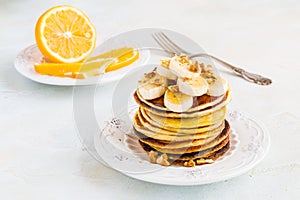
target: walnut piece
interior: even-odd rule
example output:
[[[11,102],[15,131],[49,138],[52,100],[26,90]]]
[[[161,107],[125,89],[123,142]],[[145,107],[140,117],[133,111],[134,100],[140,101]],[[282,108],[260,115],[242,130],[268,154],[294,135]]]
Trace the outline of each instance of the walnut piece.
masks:
[[[196,61],[194,62],[190,65],[189,71],[190,70],[192,72],[198,72],[199,70],[199,65],[197,61]]]
[[[168,68],[169,68],[170,63],[170,59],[161,59],[160,61],[162,66]]]
[[[197,159],[196,162],[197,165],[206,164],[211,164],[215,161],[211,159],[207,159],[199,158],[201,159]]]
[[[151,150],[149,153],[149,161],[152,163],[156,163],[157,158],[158,156],[158,152]]]
[[[181,65],[186,64],[190,64],[190,61],[186,55],[181,55],[180,57],[179,55],[179,60],[178,60],[180,64],[183,64]]]
[[[209,84],[213,84],[217,79],[216,75],[214,73],[211,65],[204,66],[206,65],[203,63],[201,63],[200,66],[201,70],[202,68],[201,77],[203,77]]]
[[[156,70],[151,71],[153,72],[146,73],[144,74],[145,78],[151,79],[152,78],[156,75]]]
[[[178,85],[176,85],[172,87],[169,87],[169,90],[174,93],[179,93],[180,92],[179,89]]]
[[[159,77],[155,78],[154,80],[152,79],[151,78],[150,83],[157,85],[162,85],[163,84],[163,80]]]
[[[167,153],[166,155],[165,153],[161,155],[157,158],[156,163],[164,166],[170,166],[170,162],[169,164],[168,159]]]
[[[192,160],[189,160],[189,161],[184,162],[184,166],[187,167],[193,167],[197,164]]]

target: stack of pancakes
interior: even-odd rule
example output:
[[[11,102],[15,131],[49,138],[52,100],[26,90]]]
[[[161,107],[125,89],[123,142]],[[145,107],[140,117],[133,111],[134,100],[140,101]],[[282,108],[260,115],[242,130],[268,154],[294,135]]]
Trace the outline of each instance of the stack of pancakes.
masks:
[[[145,151],[149,152],[149,158],[150,162],[167,166],[170,165],[179,165],[189,167],[203,164],[212,163],[226,152],[230,146],[230,138],[229,134],[230,130],[230,125],[225,119],[226,111],[226,107],[231,98],[231,93],[229,87],[225,94],[220,96],[209,96],[207,93],[201,96],[193,97],[193,106],[188,110],[184,112],[174,112],[168,109],[164,104],[164,96],[155,99],[149,100],[144,99],[137,89],[133,97],[140,107],[134,117],[133,132],[137,135],[139,142]]]

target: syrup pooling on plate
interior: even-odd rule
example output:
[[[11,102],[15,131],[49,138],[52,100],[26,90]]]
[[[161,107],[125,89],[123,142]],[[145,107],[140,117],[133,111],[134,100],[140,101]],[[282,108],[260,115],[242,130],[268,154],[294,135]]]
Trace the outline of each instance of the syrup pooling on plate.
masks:
[[[137,136],[140,145],[149,154],[149,162],[166,166],[175,165],[190,167],[205,164],[212,163],[227,152],[230,146],[230,124],[225,120],[227,103],[230,101],[230,91],[227,81],[223,78],[214,74],[212,67],[203,63],[200,64],[196,61],[189,60],[186,56],[176,56],[161,61],[161,65],[156,67],[153,71],[145,74],[143,79],[139,80],[139,88],[134,92],[134,97],[140,108],[134,116],[133,134]]]

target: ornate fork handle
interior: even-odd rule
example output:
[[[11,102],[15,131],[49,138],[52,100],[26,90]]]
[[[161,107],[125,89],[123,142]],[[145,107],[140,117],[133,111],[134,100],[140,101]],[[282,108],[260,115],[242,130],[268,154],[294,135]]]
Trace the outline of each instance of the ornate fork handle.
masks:
[[[209,57],[219,62],[234,72],[238,75],[254,83],[262,85],[268,85],[272,83],[272,80],[268,78],[264,77],[260,75],[248,72],[241,68],[236,67],[214,56],[208,54],[202,53],[198,53],[196,54],[192,54],[188,55],[189,58],[202,57]]]

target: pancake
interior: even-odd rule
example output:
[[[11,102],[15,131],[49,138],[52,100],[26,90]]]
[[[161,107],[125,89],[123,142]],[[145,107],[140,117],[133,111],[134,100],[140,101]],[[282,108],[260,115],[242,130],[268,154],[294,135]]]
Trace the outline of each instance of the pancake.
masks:
[[[138,113],[140,120],[143,124],[147,122],[149,125],[149,127],[152,131],[151,127],[157,127],[160,129],[167,130],[167,131],[185,134],[192,134],[199,133],[211,130],[217,127],[221,124],[222,124],[222,121],[219,122],[214,124],[210,124],[209,126],[201,126],[201,123],[199,127],[189,128],[177,127],[167,126],[161,125],[155,121],[152,120],[147,114],[143,114],[141,111],[143,110],[141,108]]]
[[[148,140],[141,138],[139,139],[140,143],[145,144],[149,146],[153,149],[162,153],[173,154],[181,154],[197,152],[205,150],[213,147],[217,145],[227,138],[228,136],[229,138],[230,128],[228,122],[225,123],[225,127],[223,130],[216,138],[209,142],[201,145],[196,146],[192,146],[181,148],[176,148],[172,147],[168,145],[164,146],[154,139],[153,140],[149,139]],[[180,142],[179,142],[175,145],[180,146]],[[173,143],[169,144],[171,145]]]
[[[229,147],[230,143],[230,138],[228,137],[225,139],[217,145],[213,147],[202,151],[190,153],[180,154],[167,154],[168,156],[168,160],[172,162],[179,161],[184,161],[200,159],[211,159],[217,151],[228,149],[226,148]],[[141,148],[147,152],[154,151],[156,150],[150,147],[150,146],[143,143],[141,143],[139,144],[143,147]]]
[[[173,132],[155,127],[152,127],[152,129],[150,129],[142,124],[139,117],[139,113],[138,112],[135,116],[134,121],[134,130],[145,136],[144,138],[148,137],[153,138],[159,140],[170,141],[174,142],[179,141],[191,140],[204,139],[210,137],[216,137],[223,130],[225,126],[224,122],[221,123],[214,127],[205,127],[205,130],[201,130],[200,132],[193,133],[193,134],[190,133],[188,134],[184,132],[188,129],[177,129],[178,132]]]
[[[163,60],[161,68],[155,68],[150,72],[145,74],[138,82],[139,87],[135,92],[133,96],[139,107],[133,118],[133,125],[131,134],[127,134],[126,141],[128,148],[136,152],[151,163],[164,166],[177,165],[188,167],[192,167],[198,165],[212,163],[227,152],[230,147],[230,126],[226,118],[227,105],[231,99],[231,91],[227,81],[223,77],[215,75],[211,66],[194,62],[183,56],[175,56],[168,60]]]
[[[212,106],[207,107],[204,109],[198,111],[188,112],[184,112],[180,113],[169,111],[165,111],[157,109],[152,105],[154,107],[152,107],[147,104],[142,102],[138,97],[136,92],[135,91],[134,98],[138,105],[148,112],[159,116],[173,118],[192,118],[204,116],[214,112],[217,110],[218,110],[225,106],[230,102],[231,98],[231,92],[232,91],[228,90],[221,101],[218,103]]]
[[[203,95],[198,97],[194,97],[193,100],[193,106],[186,112],[192,112],[197,111],[216,105],[216,104],[221,102],[224,97],[224,95],[223,95],[216,97],[210,96],[206,94]],[[163,111],[170,111],[169,109],[165,107],[164,102],[164,97],[162,96],[158,98],[151,100],[145,100],[141,95],[138,90],[137,90],[134,95],[135,96],[143,103],[147,105],[152,108]]]
[[[185,148],[195,146],[203,145],[210,142],[214,140],[218,136],[215,136],[204,138],[197,139],[191,140],[178,141],[166,140],[159,140],[152,138],[146,136],[134,129],[134,133],[136,134],[140,141],[153,147],[154,148],[164,149],[165,148]]]
[[[220,150],[226,146],[226,145],[230,143],[230,137],[228,136],[221,142],[217,145],[213,147],[202,151],[192,153],[182,154],[184,155],[169,154],[168,157],[170,161],[181,160],[191,160],[203,158],[207,158],[211,156],[216,152]]]
[[[162,134],[174,135],[183,134],[196,134],[209,131],[214,129],[222,125],[223,123],[223,121],[219,123],[208,125],[210,126],[205,126],[197,127],[192,129],[188,128],[179,128],[169,127],[164,129],[164,128],[157,126],[159,125],[151,124],[150,122],[148,122],[152,120],[150,118],[146,116],[148,119],[149,121],[139,112],[141,111],[138,111],[137,115],[138,115],[140,123],[142,124],[142,126],[150,130],[155,132],[159,132]]]
[[[230,148],[230,142],[229,142],[226,144],[220,149],[216,151],[212,152],[212,154],[210,155],[205,156],[205,155],[201,157],[193,159],[182,159],[170,160],[171,164],[174,165],[181,166],[185,166],[186,162],[193,160],[194,161],[196,165],[211,164],[216,160],[223,156]]]
[[[141,113],[145,118],[147,117],[149,118],[149,122],[159,127],[165,128],[166,126],[166,129],[171,128],[178,128],[176,129],[183,128],[187,128],[191,129],[199,127],[208,126],[212,124],[217,124],[224,120],[226,115],[226,106],[225,106],[214,112],[208,114],[201,117],[189,118],[169,118],[160,116],[147,111],[142,108],[140,109]]]
[[[139,120],[139,121],[142,127],[144,127],[154,132],[160,132],[160,134],[177,136],[178,135],[179,137],[179,134],[185,135],[188,134],[197,134],[209,131],[219,127],[223,124],[223,121],[219,123],[208,125],[210,126],[205,126],[197,127],[192,129],[188,128],[177,128],[169,127],[165,129],[150,123],[151,122],[147,121],[139,112],[137,113]]]
[[[173,162],[174,161],[178,160],[182,161],[193,160],[203,158],[209,158],[213,159],[214,154],[222,149],[227,151],[229,149],[225,146],[228,146],[229,148],[230,138],[230,134],[229,136],[230,128],[229,124],[226,120],[226,127],[223,131],[222,134],[228,135],[225,138],[216,145],[210,148],[196,152],[179,154],[173,154],[167,153],[168,157],[169,160]],[[139,141],[141,146],[144,150],[148,152],[152,151],[156,151],[156,150],[147,144],[140,141]],[[225,149],[223,148],[226,147]],[[158,152],[161,153],[163,152]]]

